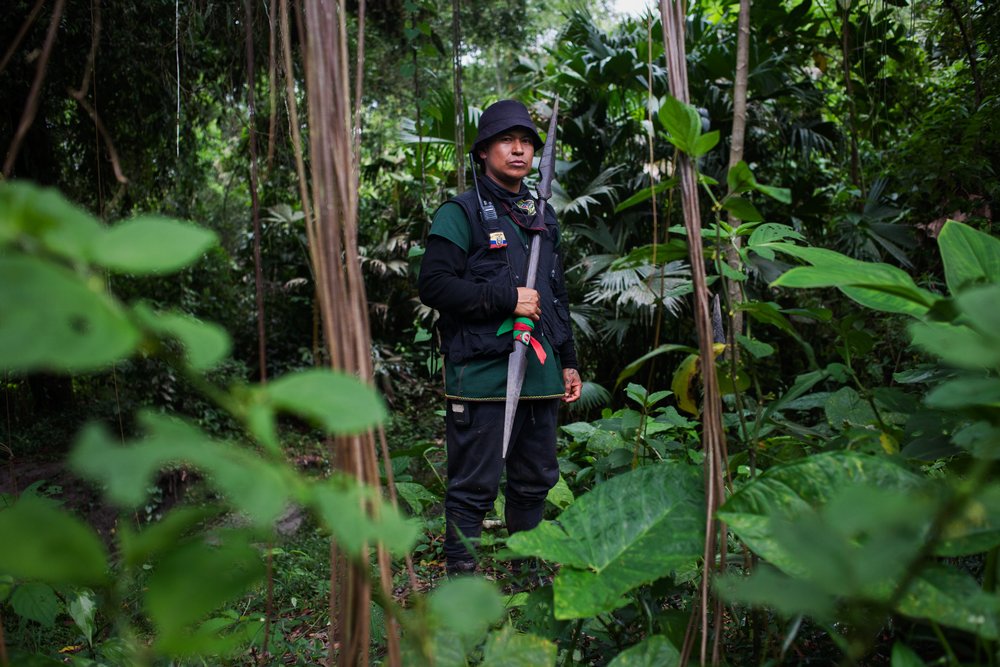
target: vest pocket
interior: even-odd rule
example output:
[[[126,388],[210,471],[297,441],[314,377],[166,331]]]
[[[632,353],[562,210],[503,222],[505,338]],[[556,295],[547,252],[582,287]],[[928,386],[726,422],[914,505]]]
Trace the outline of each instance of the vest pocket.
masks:
[[[506,333],[499,336],[496,333],[503,321],[496,321],[488,323],[472,323],[461,325],[458,335],[450,342],[448,354],[449,361],[456,363],[476,358],[493,357],[509,354],[513,348],[513,339],[511,333]]]

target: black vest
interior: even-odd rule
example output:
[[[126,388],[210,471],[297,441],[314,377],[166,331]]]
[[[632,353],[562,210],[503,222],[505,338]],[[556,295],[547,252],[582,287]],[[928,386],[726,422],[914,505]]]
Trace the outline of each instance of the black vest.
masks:
[[[471,230],[471,240],[463,279],[476,283],[490,283],[502,281],[516,287],[525,285],[530,246],[521,240],[521,231],[507,215],[489,222],[481,220],[476,193],[470,190],[451,200],[462,207]],[[554,295],[565,294],[562,265],[555,248],[559,232],[553,209],[546,203],[544,232],[524,232],[530,238],[532,234],[542,234],[535,288],[539,292],[542,314],[533,331],[534,336],[545,338],[556,352],[571,336],[569,306]],[[470,359],[506,356],[512,351],[514,342],[511,332],[498,336],[496,332],[511,313],[485,320],[458,319],[442,312],[437,324],[441,334],[441,349],[449,362],[460,363]],[[499,248],[497,241],[507,244]],[[491,246],[491,234],[495,240]]]

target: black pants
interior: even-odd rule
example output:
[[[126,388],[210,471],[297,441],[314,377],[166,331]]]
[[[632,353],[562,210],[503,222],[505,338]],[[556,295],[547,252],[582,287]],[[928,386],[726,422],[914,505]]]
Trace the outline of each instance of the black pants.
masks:
[[[465,418],[456,418],[455,404],[449,400],[446,422],[448,486],[445,501],[446,534],[445,553],[449,564],[473,559],[463,540],[474,542],[480,537],[484,517],[493,507],[499,488],[501,475],[506,467],[505,503],[505,520],[510,534],[535,527],[541,520],[547,493],[558,481],[559,473],[556,451],[556,434],[559,399],[521,400],[516,412],[506,462],[502,457],[504,402],[464,402]]]

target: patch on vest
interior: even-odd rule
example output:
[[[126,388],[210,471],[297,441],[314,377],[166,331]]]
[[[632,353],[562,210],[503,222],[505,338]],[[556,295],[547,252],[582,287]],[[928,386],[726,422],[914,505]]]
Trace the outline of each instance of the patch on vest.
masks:
[[[522,212],[529,216],[536,216],[536,210],[535,201],[530,198],[526,198],[515,203],[515,206]]]
[[[490,249],[501,249],[507,247],[507,241],[505,235],[501,230],[496,232],[490,232],[489,237]]]

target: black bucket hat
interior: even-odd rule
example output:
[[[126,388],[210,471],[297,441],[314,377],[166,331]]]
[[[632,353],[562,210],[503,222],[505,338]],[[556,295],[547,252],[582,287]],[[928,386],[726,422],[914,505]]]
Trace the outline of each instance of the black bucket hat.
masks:
[[[530,116],[524,104],[516,100],[508,99],[496,102],[483,111],[480,117],[478,131],[473,147],[473,156],[479,161],[478,152],[488,140],[505,131],[515,127],[521,127],[529,131],[536,151],[544,145]]]

